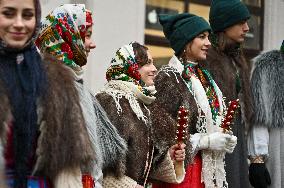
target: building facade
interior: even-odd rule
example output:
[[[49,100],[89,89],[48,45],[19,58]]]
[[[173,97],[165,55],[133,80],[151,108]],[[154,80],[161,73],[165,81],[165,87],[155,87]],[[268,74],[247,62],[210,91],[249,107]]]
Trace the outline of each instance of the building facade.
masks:
[[[99,91],[106,81],[105,78],[105,72],[117,48],[132,41],[137,41],[146,44],[151,52],[158,67],[162,64],[165,64],[173,52],[169,47],[168,41],[164,37],[156,15],[160,13],[177,13],[188,12],[196,14],[203,17],[208,20],[210,4],[211,0],[59,0],[41,0],[43,10],[41,14],[46,15],[52,9],[60,4],[69,3],[85,3],[87,8],[93,11],[94,15],[94,32],[93,39],[98,47],[92,52],[88,58],[88,62],[85,73],[85,79],[90,88],[94,91]],[[246,42],[244,46],[247,58],[251,59],[263,50],[278,49],[284,39],[284,0],[242,0],[247,4],[252,15],[251,19],[249,20],[250,32],[248,33]]]

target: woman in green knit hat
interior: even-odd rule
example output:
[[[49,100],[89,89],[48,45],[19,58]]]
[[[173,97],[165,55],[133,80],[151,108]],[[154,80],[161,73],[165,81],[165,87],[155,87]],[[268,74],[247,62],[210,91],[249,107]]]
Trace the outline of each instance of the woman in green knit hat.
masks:
[[[210,39],[212,46],[209,50],[206,62],[201,63],[202,67],[207,69],[211,73],[213,78],[217,83],[223,93],[226,102],[240,98],[241,109],[239,113],[237,113],[232,130],[234,135],[238,136],[238,144],[232,154],[226,157],[226,168],[228,184],[230,188],[238,188],[249,187],[248,174],[247,152],[246,145],[245,133],[247,126],[246,126],[252,115],[251,94],[249,86],[249,78],[250,68],[244,58],[242,51],[242,43],[244,42],[246,33],[250,30],[247,21],[250,17],[250,14],[246,6],[239,0],[212,0],[209,15],[209,21],[213,31]]]
[[[156,94],[156,100],[151,109],[154,116],[153,121],[153,125],[163,125],[164,132],[165,136],[159,136],[162,138],[168,138],[164,142],[174,143],[175,127],[178,122],[177,116],[179,107],[183,106],[189,111],[188,120],[188,127],[189,136],[185,142],[187,146],[192,146],[186,149],[193,162],[187,166],[185,180],[180,184],[167,184],[163,183],[153,185],[153,188],[190,188],[228,187],[227,185],[224,158],[226,153],[232,153],[236,144],[237,140],[236,136],[224,133],[221,124],[225,112],[224,108],[225,106],[221,91],[207,70],[200,67],[199,62],[206,59],[208,50],[211,44],[208,38],[211,29],[208,23],[201,17],[187,13],[172,15],[160,15],[159,20],[163,27],[164,34],[169,41],[172,48],[175,52],[168,65],[161,68],[155,80]]]

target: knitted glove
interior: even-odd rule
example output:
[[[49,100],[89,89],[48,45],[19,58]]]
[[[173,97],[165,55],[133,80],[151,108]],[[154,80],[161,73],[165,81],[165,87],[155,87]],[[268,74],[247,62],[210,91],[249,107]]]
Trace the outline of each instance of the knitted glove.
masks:
[[[252,186],[256,188],[267,188],[271,183],[270,175],[265,165],[265,163],[251,163],[249,169],[249,180]]]
[[[235,147],[237,143],[237,137],[233,135],[230,135],[231,137],[228,141],[226,145],[225,150],[227,153],[233,153]]]
[[[230,146],[228,146],[229,140],[230,142],[232,136],[228,134],[226,134],[219,132],[213,132],[215,133],[207,134],[203,134],[200,139],[199,145],[199,149],[207,149],[219,151],[225,151],[227,152],[232,150],[231,144]]]

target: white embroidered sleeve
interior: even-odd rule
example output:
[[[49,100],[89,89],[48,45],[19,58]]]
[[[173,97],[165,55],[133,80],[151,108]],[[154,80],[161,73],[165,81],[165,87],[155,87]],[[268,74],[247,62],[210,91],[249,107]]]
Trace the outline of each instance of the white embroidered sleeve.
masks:
[[[269,133],[268,128],[261,126],[254,126],[248,134],[248,155],[251,156],[257,156],[261,155],[267,157],[268,157],[268,153],[269,137]]]

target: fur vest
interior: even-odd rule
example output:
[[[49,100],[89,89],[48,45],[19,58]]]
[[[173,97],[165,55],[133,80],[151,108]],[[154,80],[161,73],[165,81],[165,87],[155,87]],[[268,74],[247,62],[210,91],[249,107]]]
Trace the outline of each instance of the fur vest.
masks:
[[[47,56],[45,65],[48,81],[48,89],[44,97],[38,99],[38,105],[37,109],[38,113],[38,121],[40,124],[40,134],[37,141],[37,146],[36,153],[37,159],[32,174],[47,177],[54,183],[60,174],[82,167],[87,169],[93,166],[92,163],[94,160],[94,152],[91,143],[89,139],[80,105],[78,93],[74,85],[74,78],[72,73],[60,63],[50,57]],[[5,148],[6,138],[6,122],[11,121],[10,112],[9,101],[2,84],[0,82],[0,101],[1,105],[0,110],[0,133],[2,144],[0,147]],[[3,157],[3,153],[1,153],[0,160]]]
[[[144,182],[144,176],[145,164],[149,163],[149,159],[148,154],[150,153],[150,149],[152,145],[147,138],[150,138],[150,126],[143,121],[138,119],[136,115],[132,110],[127,99],[123,97],[119,101],[122,111],[121,113],[118,113],[114,99],[109,95],[105,93],[100,93],[96,95],[98,100],[108,115],[109,119],[116,127],[122,138],[124,138],[128,146],[128,151],[126,156],[121,156],[116,166],[109,167],[104,169],[103,172],[104,176],[112,174],[120,178],[124,174],[137,182],[142,186]],[[144,115],[149,117],[149,113],[143,105],[139,103]]]
[[[251,89],[249,84],[250,66],[247,65],[240,53],[232,53],[229,56],[230,49],[226,50],[226,53],[219,50],[214,47],[211,47],[208,53],[206,62],[200,62],[199,64],[209,71],[210,73],[222,92],[224,97],[226,97],[224,101],[227,105],[230,100],[238,98],[240,99],[240,103],[241,109],[237,113],[235,117],[234,123],[232,127],[233,134],[238,137],[238,143],[235,148],[233,153],[229,155],[226,155],[225,162],[226,177],[229,187],[235,188],[248,187],[249,183],[247,174],[241,172],[248,170],[247,157],[247,150],[245,133],[249,128],[250,122],[252,118],[253,112],[253,108],[251,96]]]
[[[206,134],[218,131],[220,126],[224,107],[223,105],[222,94],[214,82],[214,87],[220,106],[220,114],[213,120],[208,100],[204,89],[200,81],[193,76],[191,76],[190,81],[186,81],[182,78],[181,73],[183,70],[183,66],[179,60],[174,56],[170,61],[168,66],[162,67],[157,76],[155,81],[155,85],[157,90],[156,99],[156,103],[160,108],[153,114],[155,121],[156,127],[161,121],[163,126],[168,126],[163,129],[168,134],[166,138],[173,141],[175,137],[175,132],[177,121],[177,114],[179,106],[184,105],[189,111],[189,133],[193,134],[195,133]],[[210,187],[214,181],[217,181],[217,185],[221,185],[226,184],[224,165],[224,157],[225,153],[216,151],[201,150],[202,158],[202,175],[206,186]],[[190,158],[194,157],[198,150],[191,149],[190,144],[191,139],[187,139],[186,143],[189,147],[186,148],[187,153]],[[173,134],[169,136],[169,132]]]
[[[138,184],[145,186],[148,180],[153,179],[166,182],[177,183],[182,181],[185,173],[183,165],[178,167],[174,166],[172,161],[168,152],[161,152],[161,147],[154,140],[154,134],[161,135],[160,131],[164,133],[164,129],[154,130],[152,126],[151,111],[145,104],[151,104],[156,99],[151,95],[144,95],[134,83],[117,80],[113,80],[108,83],[102,91],[98,94],[96,96],[98,100],[107,113],[110,120],[116,127],[122,138],[126,141],[128,148],[126,155],[122,154],[115,166],[110,167],[103,169],[104,177],[104,187],[118,188],[125,187],[132,187]],[[155,92],[154,86],[149,86],[150,90]]]
[[[156,95],[156,99],[152,105],[150,106],[152,114],[153,128],[155,130],[165,130],[163,131],[155,131],[154,142],[158,143],[162,151],[166,152],[168,148],[172,145],[176,143],[175,139],[176,135],[177,114],[179,107],[183,105],[190,112],[189,114],[188,133],[192,134],[197,132],[195,127],[197,120],[198,115],[197,110],[197,106],[194,98],[180,74],[177,70],[173,68],[168,66],[164,66],[159,72],[155,79],[155,86],[157,91]],[[186,139],[186,165],[190,162],[193,155],[191,152],[192,151],[190,142],[188,141],[191,139]],[[189,138],[189,134],[187,135]]]
[[[211,47],[209,50],[206,61],[200,62],[200,65],[209,71],[216,83],[219,87],[222,92],[224,97],[226,97],[226,105],[230,101],[239,98],[240,100],[242,112],[242,116],[246,123],[249,122],[252,117],[253,111],[253,107],[251,97],[251,91],[249,81],[250,71],[250,67],[244,59],[244,58],[240,52],[229,55],[225,53],[220,51],[214,47]],[[248,126],[249,124],[245,124]]]
[[[251,84],[253,97],[253,101],[255,108],[254,124],[261,124],[266,126],[269,128],[284,128],[284,76],[283,78],[284,71],[284,54],[277,50],[273,50],[259,55],[253,60],[254,66],[251,78]]]

